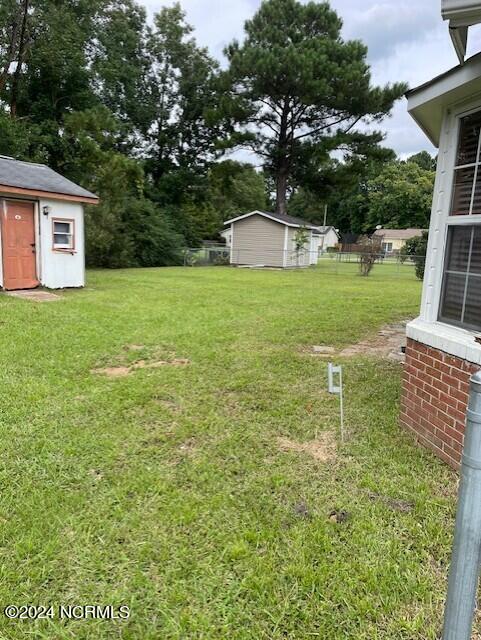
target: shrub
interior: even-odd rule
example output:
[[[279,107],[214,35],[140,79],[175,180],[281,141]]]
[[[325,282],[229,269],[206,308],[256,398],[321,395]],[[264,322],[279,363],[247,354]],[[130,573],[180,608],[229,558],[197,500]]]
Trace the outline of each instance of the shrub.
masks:
[[[423,231],[422,236],[409,239],[401,250],[400,254],[402,263],[404,262],[409,258],[411,258],[415,266],[416,277],[421,280],[424,278],[425,264],[428,240],[428,232]]]
[[[382,248],[381,241],[376,238],[362,238],[359,243],[359,265],[360,275],[367,277],[370,273],[374,266],[375,262],[379,259],[382,252]]]

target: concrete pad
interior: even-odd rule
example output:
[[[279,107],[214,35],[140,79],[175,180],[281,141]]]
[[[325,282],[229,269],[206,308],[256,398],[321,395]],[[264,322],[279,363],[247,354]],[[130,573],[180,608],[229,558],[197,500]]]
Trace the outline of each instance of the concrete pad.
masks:
[[[39,290],[20,290],[16,291],[9,291],[4,293],[10,296],[26,300],[37,302],[51,302],[61,300],[61,296],[55,294],[50,292]]]

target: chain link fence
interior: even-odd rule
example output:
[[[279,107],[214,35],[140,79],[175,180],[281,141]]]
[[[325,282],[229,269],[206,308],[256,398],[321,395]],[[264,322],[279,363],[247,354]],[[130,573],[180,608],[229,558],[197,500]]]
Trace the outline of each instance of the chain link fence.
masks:
[[[230,265],[231,249],[223,245],[221,246],[210,246],[198,248],[189,248],[184,250],[184,266],[215,266]]]
[[[244,249],[237,251],[223,245],[197,248],[189,248],[184,251],[184,266],[226,266],[230,265],[248,268],[294,268],[307,267],[316,268],[324,272],[334,273],[359,270],[362,254],[357,252],[311,252],[306,250],[298,251],[282,251],[270,250]],[[409,256],[398,254],[390,254],[381,253],[373,255],[374,267],[383,266],[390,267],[391,271],[401,273],[425,263],[425,256]]]

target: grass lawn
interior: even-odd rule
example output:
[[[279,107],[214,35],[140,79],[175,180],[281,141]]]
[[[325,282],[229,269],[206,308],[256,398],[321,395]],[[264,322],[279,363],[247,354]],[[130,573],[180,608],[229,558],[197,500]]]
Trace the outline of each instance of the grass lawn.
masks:
[[[76,639],[267,639],[435,639],[439,631],[453,524],[456,476],[427,452],[419,450],[397,426],[401,365],[383,360],[357,358],[345,360],[347,442],[325,463],[304,452],[279,448],[279,437],[303,444],[338,429],[338,400],[326,393],[326,361],[302,352],[311,345],[347,345],[376,332],[382,324],[417,314],[421,288],[411,269],[378,265],[368,279],[357,277],[355,265],[339,265],[337,274],[317,269],[290,272],[236,270],[222,267],[100,271],[89,272],[87,290],[63,292],[61,301],[41,304],[0,296],[1,405],[0,604],[126,604],[132,609],[129,621],[8,620],[0,613],[0,638]],[[122,378],[93,373],[93,369],[177,358],[191,363],[136,369]],[[328,516],[335,510],[348,513],[340,524]]]

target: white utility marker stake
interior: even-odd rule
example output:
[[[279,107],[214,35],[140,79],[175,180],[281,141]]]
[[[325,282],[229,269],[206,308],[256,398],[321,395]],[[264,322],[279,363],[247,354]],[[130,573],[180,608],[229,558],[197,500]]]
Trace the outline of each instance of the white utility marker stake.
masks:
[[[328,391],[332,394],[339,395],[340,401],[340,415],[341,437],[341,442],[344,443],[344,419],[343,396],[342,366],[336,366],[330,362],[328,364]],[[334,379],[335,373],[339,376],[337,385],[335,384]]]

